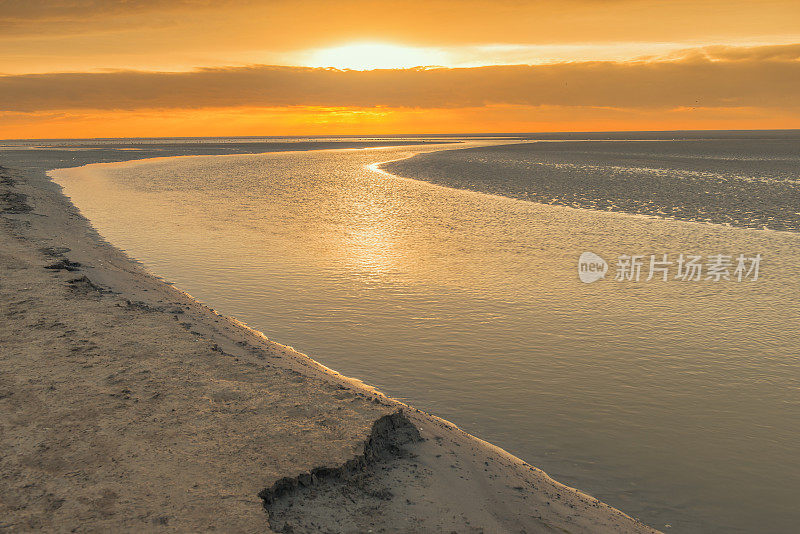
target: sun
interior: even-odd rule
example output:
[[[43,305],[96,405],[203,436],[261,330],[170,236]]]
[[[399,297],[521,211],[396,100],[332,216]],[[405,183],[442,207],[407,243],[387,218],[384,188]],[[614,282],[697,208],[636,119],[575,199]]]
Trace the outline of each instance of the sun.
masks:
[[[309,53],[308,60],[304,62],[309,67],[328,67],[353,70],[393,69],[398,69],[439,65],[446,63],[446,54],[442,51],[431,48],[416,47],[385,43],[369,42],[361,42],[314,50]]]

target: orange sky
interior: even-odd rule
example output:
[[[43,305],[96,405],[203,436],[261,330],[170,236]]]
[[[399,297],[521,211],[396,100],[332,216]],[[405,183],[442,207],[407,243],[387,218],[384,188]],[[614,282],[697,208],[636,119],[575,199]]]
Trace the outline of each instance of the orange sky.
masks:
[[[151,136],[426,133],[657,129],[800,128],[800,4],[796,1],[571,0],[553,1],[321,1],[187,0],[171,1],[33,0],[22,2],[0,0],[0,138]]]

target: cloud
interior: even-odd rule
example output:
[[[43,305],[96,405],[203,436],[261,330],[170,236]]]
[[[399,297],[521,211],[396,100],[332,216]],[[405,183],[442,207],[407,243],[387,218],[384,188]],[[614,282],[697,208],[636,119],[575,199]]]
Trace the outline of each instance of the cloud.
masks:
[[[249,48],[288,50],[333,45],[344,40],[381,38],[419,46],[438,46],[452,44],[482,45],[504,43],[535,44],[638,41],[665,42],[693,42],[710,37],[733,39],[797,35],[797,19],[800,9],[796,0],[770,0],[766,2],[747,0],[529,0],[341,0],[93,0],[0,0],[0,41],[25,38],[40,39],[84,37],[88,34],[116,31],[124,42],[130,33],[151,33],[154,21],[165,26],[164,41],[172,36],[174,44],[199,36],[213,37],[205,41],[214,50],[220,40],[232,44],[243,39]],[[54,47],[51,52],[59,54],[59,47]]]
[[[744,47],[746,46],[715,45],[689,49],[679,50],[667,56],[668,59],[687,61],[691,60],[702,61],[800,61],[800,44],[793,43],[789,44],[782,44]]]
[[[132,30],[140,31],[165,26],[173,29],[180,25],[180,21],[188,15],[236,8],[249,4],[245,0],[57,0],[0,0],[0,41],[29,37],[62,39],[66,37],[73,37],[88,33],[99,33],[116,32],[124,35]]]
[[[648,109],[686,107],[798,107],[797,96],[800,92],[800,63],[797,59],[798,44],[787,47],[759,47],[752,50],[716,49],[681,60],[618,62],[586,62],[545,65],[357,71],[271,66],[202,69],[188,72],[153,72],[131,71],[0,76],[0,111],[31,112],[54,110],[97,109],[102,110],[179,109],[300,106],[345,107],[462,108],[490,105],[577,106]]]
[[[0,0],[0,21],[49,20],[80,20],[88,18],[100,18],[107,16],[140,12],[145,12],[160,9],[175,9],[205,7],[213,3],[207,0],[65,0],[54,2],[50,0],[29,0],[22,2],[15,0]]]

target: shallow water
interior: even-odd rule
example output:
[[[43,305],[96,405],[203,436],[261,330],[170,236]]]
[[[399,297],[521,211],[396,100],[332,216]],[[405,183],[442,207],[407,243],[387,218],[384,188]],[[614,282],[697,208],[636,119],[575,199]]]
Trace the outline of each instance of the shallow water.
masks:
[[[397,177],[369,168],[374,163],[404,157],[431,147],[396,148],[177,158],[88,166],[54,173],[57,181],[104,237],[195,297],[338,370],[430,411],[542,468],[558,480],[588,492],[658,528],[673,532],[791,532],[800,521],[800,471],[797,445],[800,434],[800,286],[800,234],[658,219],[539,204]],[[584,251],[593,251],[613,263],[620,254],[762,254],[758,281],[641,282],[605,280],[583,285],[577,278],[577,257]]]

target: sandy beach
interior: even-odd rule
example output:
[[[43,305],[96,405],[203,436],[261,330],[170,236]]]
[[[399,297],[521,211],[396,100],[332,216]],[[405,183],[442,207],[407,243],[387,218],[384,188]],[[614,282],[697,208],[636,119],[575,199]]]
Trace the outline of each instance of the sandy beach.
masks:
[[[68,532],[101,531],[246,532],[656,532],[650,528],[590,496],[556,482],[540,470],[438,418],[396,401],[212,310],[146,272],[138,263],[105,242],[41,170],[1,167],[0,172],[0,302],[4,317],[0,337],[0,382],[1,428],[0,530]]]

